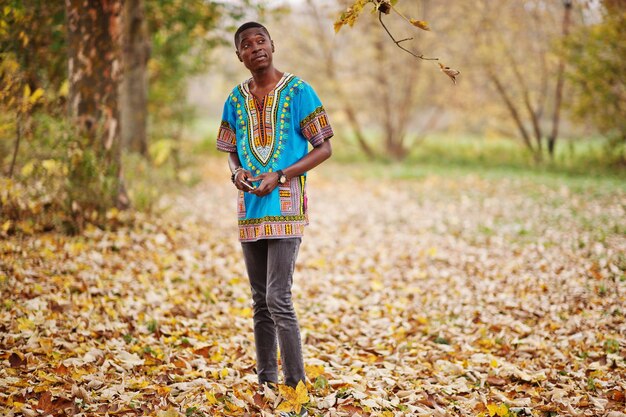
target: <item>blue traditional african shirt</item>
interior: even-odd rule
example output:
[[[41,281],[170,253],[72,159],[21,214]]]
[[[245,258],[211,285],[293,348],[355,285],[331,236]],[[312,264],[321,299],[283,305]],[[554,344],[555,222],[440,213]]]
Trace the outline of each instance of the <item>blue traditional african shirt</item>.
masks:
[[[292,74],[285,73],[277,84],[261,101],[250,92],[250,79],[235,87],[225,102],[221,124],[217,139],[217,149],[226,152],[237,152],[241,165],[255,175],[287,168],[306,155],[310,143],[314,148],[334,135],[321,101],[310,85]],[[280,184],[268,195],[261,197],[239,190],[237,206],[240,241],[255,241],[260,239],[301,237],[308,222],[306,189],[306,174],[289,179],[285,184]]]

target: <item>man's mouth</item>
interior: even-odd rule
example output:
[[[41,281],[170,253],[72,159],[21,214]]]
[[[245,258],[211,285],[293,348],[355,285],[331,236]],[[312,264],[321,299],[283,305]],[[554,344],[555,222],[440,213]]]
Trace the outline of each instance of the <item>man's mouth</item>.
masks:
[[[260,55],[255,57],[254,56],[253,61],[256,61],[261,60],[266,58],[266,55]]]

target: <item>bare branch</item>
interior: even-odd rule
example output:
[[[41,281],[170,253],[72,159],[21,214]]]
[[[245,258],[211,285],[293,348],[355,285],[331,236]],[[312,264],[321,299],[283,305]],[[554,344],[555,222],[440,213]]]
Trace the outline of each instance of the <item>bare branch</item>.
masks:
[[[388,29],[384,23],[382,17],[382,12],[379,11],[379,20],[381,24],[389,36],[392,40],[398,47],[416,58],[424,60],[434,60],[438,62],[439,58],[430,58],[426,57],[422,54],[418,55],[400,45],[400,43],[409,40],[413,39],[411,38],[404,39],[397,41]]]

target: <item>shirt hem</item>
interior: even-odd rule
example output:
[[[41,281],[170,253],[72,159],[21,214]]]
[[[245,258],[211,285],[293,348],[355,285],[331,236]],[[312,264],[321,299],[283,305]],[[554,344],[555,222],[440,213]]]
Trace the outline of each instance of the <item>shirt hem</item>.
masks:
[[[278,239],[303,237],[305,227],[308,225],[308,220],[304,220],[299,222],[264,222],[256,224],[239,225],[239,242],[252,242],[264,239]]]

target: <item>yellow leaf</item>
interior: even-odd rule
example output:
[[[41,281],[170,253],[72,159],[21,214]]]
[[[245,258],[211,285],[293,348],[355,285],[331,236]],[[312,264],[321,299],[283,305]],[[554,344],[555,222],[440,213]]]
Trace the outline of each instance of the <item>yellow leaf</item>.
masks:
[[[325,373],[325,369],[324,366],[320,365],[307,365],[306,367],[305,365],[306,374],[308,375],[309,379],[313,381]]]
[[[60,171],[61,166],[59,162],[55,160],[51,159],[48,159],[41,162],[44,169],[50,173],[55,173]]]
[[[489,413],[489,416],[493,417],[496,416],[501,417],[505,417],[508,413],[508,407],[504,404],[497,405],[495,404],[487,404],[487,408]]]
[[[365,6],[371,0],[356,0],[352,6],[347,8],[339,17],[334,24],[334,29],[336,33],[340,30],[342,26],[347,25],[352,27],[358,18],[359,15]]]
[[[24,88],[23,97],[24,99],[28,99],[31,95],[31,90],[29,85],[27,83]]]
[[[69,93],[69,82],[66,80],[65,80],[60,87],[58,92],[60,96],[64,97],[68,95]]]
[[[380,291],[384,289],[384,285],[381,281],[377,280],[372,280],[371,283],[371,287],[373,291]]]
[[[218,403],[218,401],[213,393],[212,393],[205,391],[205,396],[209,404],[210,405],[214,405]]]
[[[498,362],[494,359],[492,359],[490,363],[490,365],[492,368],[496,368],[498,366]]]
[[[173,407],[171,407],[166,410],[163,410],[156,413],[157,417],[179,417],[181,414]]]
[[[309,399],[308,393],[306,387],[302,381],[300,381],[295,389],[291,387],[284,385],[279,385],[279,394],[285,399],[277,408],[278,411],[287,411],[285,412],[294,411],[299,413],[303,405],[307,403]]]
[[[23,331],[27,330],[31,330],[35,328],[35,325],[33,321],[23,317],[17,319],[18,326],[18,330]]]
[[[142,389],[147,387],[150,386],[150,382],[146,380],[135,380],[137,381],[133,381],[129,382],[128,386],[132,389]]]
[[[29,176],[33,173],[34,169],[34,163],[33,161],[29,161],[27,164],[22,167],[21,172],[22,176],[26,176],[25,177]]]
[[[222,353],[222,349],[220,348],[218,351],[211,355],[210,360],[215,363],[221,362],[224,358]]]
[[[170,157],[174,151],[177,145],[175,141],[168,139],[161,139],[150,145],[149,150],[150,155],[155,166],[159,166],[166,162]]]
[[[410,19],[410,23],[414,26],[419,28],[423,30],[430,31],[430,29],[428,23],[428,22],[420,20],[412,19]]]
[[[252,317],[252,315],[253,313],[251,308],[247,307],[240,310],[239,314],[241,317],[248,318]]]
[[[31,104],[35,104],[43,95],[44,94],[44,90],[41,88],[37,88],[32,94],[29,99],[29,101]]]
[[[29,38],[28,35],[24,32],[20,32],[19,36],[18,36],[22,41],[24,47],[28,46],[29,42]]]
[[[12,222],[11,220],[7,220],[2,226],[2,231],[6,233],[11,228]]]
[[[224,377],[228,376],[228,369],[224,368],[220,371],[220,374],[221,378],[226,378]]]

